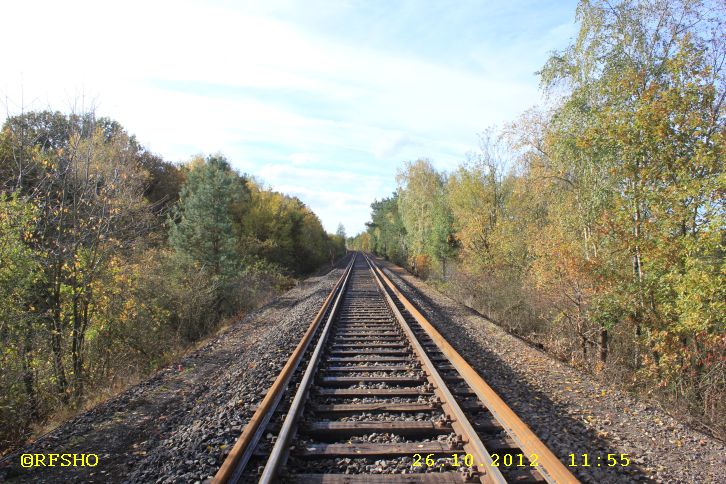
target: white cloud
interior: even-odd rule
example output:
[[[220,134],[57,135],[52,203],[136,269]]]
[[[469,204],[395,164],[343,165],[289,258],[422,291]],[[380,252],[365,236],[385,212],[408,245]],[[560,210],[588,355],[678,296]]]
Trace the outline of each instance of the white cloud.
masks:
[[[337,210],[346,215],[348,232],[360,231],[369,214],[360,207],[390,193],[397,163],[425,155],[442,167],[450,168],[477,146],[476,133],[487,126],[511,118],[538,99],[535,78],[508,75],[506,63],[528,56],[525,34],[520,34],[515,46],[491,46],[491,32],[474,57],[471,52],[451,52],[451,57],[474,58],[481,68],[473,69],[427,57],[425,51],[414,55],[341,40],[328,32],[305,28],[305,21],[319,17],[336,22],[360,7],[352,3],[334,2],[323,10],[285,1],[253,5],[183,1],[129,2],[114,4],[91,1],[67,2],[13,2],[4,8],[6,21],[0,33],[4,59],[0,67],[0,95],[18,103],[22,86],[24,109],[66,109],[80,93],[97,102],[99,114],[113,116],[153,150],[175,161],[199,152],[225,152],[239,168],[258,176],[280,190],[295,191],[318,212],[329,230],[335,230]],[[266,146],[270,157],[292,165],[283,169],[259,159],[255,146]],[[381,175],[370,179],[345,171],[365,164]],[[546,37],[560,39],[567,29],[556,28]]]
[[[402,133],[390,133],[378,139],[374,145],[372,150],[375,156],[380,159],[389,158],[398,154],[404,146],[411,145],[420,145],[420,143],[416,143],[411,140],[410,137]]]
[[[390,194],[396,183],[389,176],[366,175],[343,170],[335,170],[278,164],[269,164],[259,168],[259,174],[273,189],[299,197],[303,201],[320,216],[327,231],[334,232],[339,222],[343,223],[349,231],[358,231],[361,224],[369,218],[371,204],[375,198]]]
[[[317,162],[321,158],[317,155],[312,153],[292,153],[288,158],[290,162],[294,165],[304,165],[313,163]]]

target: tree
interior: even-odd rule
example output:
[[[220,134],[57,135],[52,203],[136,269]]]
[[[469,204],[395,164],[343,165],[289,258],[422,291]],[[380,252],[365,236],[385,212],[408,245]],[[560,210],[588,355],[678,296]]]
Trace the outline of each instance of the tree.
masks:
[[[328,253],[330,260],[331,267],[333,266],[336,259],[346,253],[346,239],[345,228],[342,223],[339,223],[335,234],[333,235],[328,234],[327,239]]]
[[[370,252],[371,250],[370,236],[368,232],[364,231],[349,239],[349,246],[352,250],[356,250],[366,252]]]
[[[34,298],[32,292],[35,286],[42,282],[42,271],[38,259],[26,243],[32,236],[34,223],[38,210],[31,202],[21,199],[16,193],[11,196],[0,193],[0,284],[0,361],[3,369],[0,382],[4,391],[0,395],[0,413],[3,421],[25,421],[39,417],[39,410],[36,395],[34,351],[40,322],[32,302]]]
[[[235,218],[238,227],[242,250],[252,256],[262,258],[286,268],[298,274],[305,274],[315,270],[330,257],[330,247],[343,244],[339,241],[330,246],[331,238],[325,231],[318,217],[299,199],[269,190],[262,189],[252,182],[248,182],[250,193],[249,202],[245,204],[243,209],[235,210]]]
[[[429,160],[421,159],[413,163],[407,163],[397,176],[398,187],[398,208],[402,222],[406,229],[406,241],[412,266],[415,273],[426,273],[432,261],[440,264],[445,275],[446,261],[456,253],[456,242],[451,224],[451,214],[445,202],[445,180],[443,175],[435,170]]]
[[[503,140],[495,138],[494,131],[490,129],[481,134],[480,141],[480,152],[470,156],[468,162],[462,165],[448,178],[446,191],[447,195],[446,203],[452,214],[452,225],[467,257],[469,263],[492,264],[492,238],[497,230],[498,222],[505,216],[507,197],[504,175],[507,155]]]
[[[178,204],[175,213],[176,222],[171,223],[169,238],[170,245],[178,255],[196,269],[210,274],[216,286],[215,312],[221,316],[228,281],[241,270],[237,255],[231,211],[232,204],[236,203],[242,193],[242,183],[221,154],[193,161],[185,183],[182,187]]]
[[[112,253],[128,250],[130,244],[148,229],[149,204],[142,197],[147,174],[140,165],[135,147],[126,133],[120,129],[106,130],[107,124],[97,121],[93,113],[66,116],[60,113],[40,112],[11,117],[5,123],[0,144],[2,148],[3,185],[38,208],[33,230],[33,237],[26,242],[42,262],[44,277],[34,288],[37,298],[34,304],[47,327],[58,395],[62,401],[68,401],[70,385],[76,401],[83,395],[85,380],[86,335],[95,314],[95,285]],[[67,370],[66,352],[70,352],[71,371]]]
[[[398,204],[398,193],[394,192],[392,196],[378,201],[374,201],[371,205],[371,221],[368,225],[368,233],[372,245],[372,249],[376,254],[381,255],[387,259],[403,264],[407,263],[406,243],[405,238],[406,232],[399,213]]]
[[[713,287],[723,286],[723,192],[724,100],[726,96],[723,66],[726,50],[722,7],[703,1],[671,1],[581,2],[577,10],[581,26],[576,42],[565,51],[552,56],[543,70],[543,81],[550,89],[565,85],[567,92],[555,113],[551,138],[552,158],[572,183],[575,208],[585,208],[582,223],[585,235],[601,234],[592,247],[608,257],[597,257],[594,251],[584,253],[601,287],[592,299],[591,317],[607,329],[621,323],[633,328],[631,367],[677,392],[699,393],[700,378],[708,378],[712,370],[705,362],[710,351],[718,347],[722,330],[712,322],[724,319],[723,308]],[[702,315],[696,325],[690,317],[690,310]],[[692,375],[687,384],[682,377],[687,371]]]

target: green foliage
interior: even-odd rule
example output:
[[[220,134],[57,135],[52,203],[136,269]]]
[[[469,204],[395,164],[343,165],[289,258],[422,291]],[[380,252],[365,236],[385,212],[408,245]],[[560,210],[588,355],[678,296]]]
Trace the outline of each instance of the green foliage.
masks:
[[[371,204],[372,210],[368,233],[370,250],[390,260],[400,263],[406,263],[407,256],[406,249],[406,232],[399,213],[398,202],[398,193],[394,193],[390,198],[385,198],[380,201],[376,201]]]
[[[341,223],[339,223],[335,235],[343,239],[346,239],[346,233],[344,225]]]
[[[565,82],[572,90],[556,113],[550,141],[552,162],[563,171],[574,175],[575,204],[583,214],[575,225],[596,234],[591,240],[597,251],[615,255],[615,261],[601,257],[588,258],[591,274],[599,276],[592,298],[592,320],[609,321],[607,328],[624,325],[633,327],[627,344],[635,349],[627,364],[641,375],[643,383],[651,381],[692,405],[698,405],[702,377],[713,374],[715,366],[688,363],[702,360],[717,342],[724,329],[711,322],[726,320],[717,287],[723,287],[723,184],[724,117],[722,105],[724,82],[713,59],[723,55],[723,24],[714,21],[706,5],[695,1],[674,2],[624,2],[613,7],[605,2],[583,2],[577,11],[582,22],[578,40],[568,51],[551,59],[542,74],[546,85]]]
[[[456,253],[457,243],[453,234],[451,211],[445,202],[445,177],[434,169],[430,161],[421,159],[413,163],[407,163],[397,176],[399,186],[398,195],[398,212],[405,229],[405,239],[409,257],[413,270],[417,273],[427,271],[431,263],[439,263],[443,274],[446,278],[446,262]]]
[[[218,278],[224,279],[233,276],[239,269],[238,257],[236,257],[231,208],[244,195],[245,183],[231,169],[228,162],[222,156],[210,156],[205,160],[194,164],[187,175],[185,184],[181,188],[180,198],[174,216],[177,222],[171,224],[169,239],[170,244],[182,258],[188,259],[190,263]]]
[[[3,192],[0,196],[0,260],[4,261],[0,268],[0,321],[4,326],[13,324],[25,317],[25,313],[22,309],[23,304],[29,298],[33,285],[37,283],[41,277],[39,262],[26,242],[32,239],[33,223],[38,214],[37,208],[31,203],[19,197],[17,193],[10,195]]]
[[[345,253],[342,239],[326,234],[318,217],[297,198],[261,188],[251,181],[247,183],[250,194],[248,202],[235,207],[234,214],[238,229],[239,249],[243,257],[253,257],[276,263],[298,275],[312,272],[330,258],[330,247],[333,247],[334,259]]]
[[[5,192],[0,192],[0,271],[0,366],[2,370],[0,377],[0,422],[25,421],[37,414],[35,403],[28,398],[28,389],[32,390],[35,357],[33,353],[35,334],[38,329],[39,323],[35,309],[31,304],[34,286],[42,281],[41,265],[26,242],[32,238],[33,223],[38,213],[37,208],[15,194],[8,196]],[[13,428],[5,438],[20,438],[19,429]]]

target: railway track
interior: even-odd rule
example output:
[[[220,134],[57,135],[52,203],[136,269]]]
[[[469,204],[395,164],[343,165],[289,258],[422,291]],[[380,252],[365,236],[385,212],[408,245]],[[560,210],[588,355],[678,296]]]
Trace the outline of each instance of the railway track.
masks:
[[[309,328],[216,475],[213,482],[295,482],[302,483],[495,482],[579,482],[557,458],[505,404],[366,255],[356,253]]]

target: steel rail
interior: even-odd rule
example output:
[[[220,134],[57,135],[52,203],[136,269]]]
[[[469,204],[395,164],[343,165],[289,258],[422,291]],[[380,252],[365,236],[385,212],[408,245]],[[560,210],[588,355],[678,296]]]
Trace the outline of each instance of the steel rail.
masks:
[[[401,292],[376,264],[366,256],[368,261],[397,298],[425,331],[441,352],[445,355],[471,388],[509,435],[516,443],[525,455],[537,454],[539,465],[537,469],[549,483],[575,483],[579,482],[557,457],[511,409],[482,378]]]
[[[399,323],[412,345],[427,374],[435,385],[435,391],[442,400],[447,414],[453,419],[452,426],[459,426],[459,432],[465,439],[464,448],[474,456],[481,482],[503,484],[507,482],[497,467],[493,465],[493,459],[445,383],[443,379],[426,353],[423,347],[386,289],[380,277],[376,272],[370,259],[365,257],[374,278]]]
[[[293,352],[273,384],[268,391],[220,468],[213,478],[212,483],[217,484],[235,483],[239,480],[244,469],[281,399],[283,394],[318,328],[323,317],[336,293],[340,293],[344,282],[351,273],[356,256],[355,253],[346,269],[324,301],[322,305],[299,344]]]
[[[316,372],[332,323],[335,318],[340,302],[345,292],[347,283],[353,270],[346,272],[345,278],[338,293],[325,325],[322,331],[292,403],[287,414],[259,481],[262,484],[268,484],[274,482],[280,467],[284,464],[289,442],[293,435],[297,420],[303,407],[308,391]],[[357,256],[356,252],[351,263],[351,268]]]

